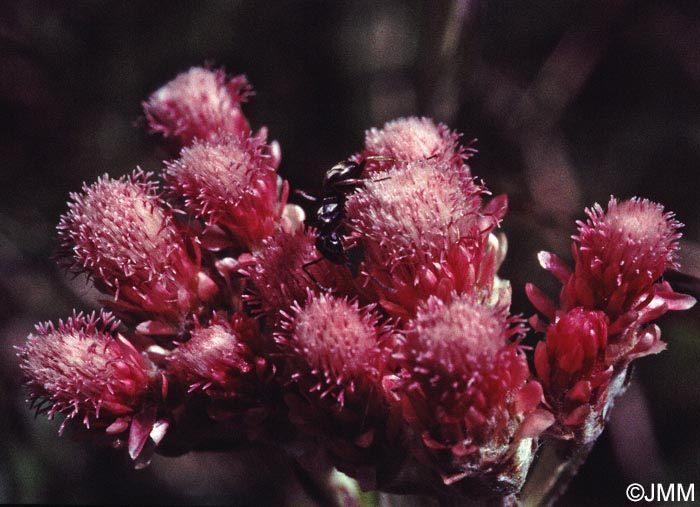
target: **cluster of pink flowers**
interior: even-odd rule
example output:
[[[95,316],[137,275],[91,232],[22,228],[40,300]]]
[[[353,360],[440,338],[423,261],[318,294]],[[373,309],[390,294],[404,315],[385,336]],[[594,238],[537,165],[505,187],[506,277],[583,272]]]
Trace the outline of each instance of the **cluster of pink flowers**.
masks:
[[[531,320],[535,328],[546,332],[546,340],[538,343],[535,352],[535,367],[545,389],[545,401],[558,420],[549,432],[563,439],[575,439],[583,444],[594,441],[602,430],[613,400],[623,389],[628,366],[633,359],[663,351],[667,345],[661,340],[660,328],[651,322],[670,310],[684,310],[694,306],[695,300],[690,296],[674,292],[669,283],[660,280],[665,270],[679,267],[676,261],[680,224],[670,212],[664,212],[663,207],[647,200],[634,198],[620,203],[612,197],[605,212],[599,205],[587,210],[588,221],[578,223],[579,230],[572,247],[575,267],[573,271],[558,257],[548,252],[540,252],[539,258],[541,266],[551,272],[562,285],[558,306],[534,286],[528,285],[526,289],[532,302],[549,321],[547,325],[534,316]]]
[[[651,322],[668,310],[688,309],[695,302],[658,279],[675,264],[679,224],[658,205],[645,200],[611,201],[606,212],[596,205],[575,238],[573,271],[553,254],[540,253],[540,261],[563,285],[558,305],[533,286],[526,287],[532,302],[549,320],[529,319],[534,329],[547,333],[535,350],[535,373],[530,371],[522,340],[529,329],[525,320],[511,314],[511,286],[497,275],[507,244],[497,229],[508,208],[506,196],[493,197],[466,164],[475,151],[446,126],[425,118],[403,118],[366,132],[365,147],[347,160],[363,170],[360,180],[338,190],[332,231],[347,254],[339,263],[317,248],[318,231],[298,206],[288,203],[289,185],[276,174],[281,158],[279,144],[268,140],[265,127],[254,133],[240,106],[253,92],[244,76],[228,77],[221,71],[195,67],[155,92],[143,106],[151,130],[162,135],[178,155],[165,163],[158,177],[141,171],[116,179],[106,175],[74,194],[58,226],[63,258],[71,271],[85,274],[105,297],[100,315],[75,314],[64,322],[40,324],[19,353],[31,399],[49,417],[62,412],[73,427],[125,447],[140,466],[155,452],[170,454],[256,442],[280,444],[312,471],[333,466],[356,479],[363,488],[508,502],[521,490],[542,435],[585,442],[596,439],[630,360],[663,350],[659,328]]]

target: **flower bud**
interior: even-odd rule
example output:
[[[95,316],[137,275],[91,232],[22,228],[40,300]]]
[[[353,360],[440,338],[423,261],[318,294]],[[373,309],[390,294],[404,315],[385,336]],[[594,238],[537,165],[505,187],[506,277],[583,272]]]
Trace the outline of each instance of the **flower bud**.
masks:
[[[183,239],[163,201],[156,194],[155,184],[148,179],[148,174],[137,172],[115,180],[105,175],[92,185],[84,185],[82,194],[72,193],[68,213],[62,216],[57,228],[65,256],[72,257],[71,269],[76,272],[86,271],[100,291],[114,296],[114,301],[108,304],[125,320],[145,323],[144,327],[158,327],[143,319],[155,318],[164,322],[161,327],[176,330],[185,314],[196,308],[199,302],[211,299],[218,291],[216,285],[188,254]]]
[[[30,397],[38,412],[46,412],[51,419],[57,413],[67,413],[66,419],[61,426],[61,433],[67,421],[79,417],[87,428],[106,428],[114,423],[123,430],[129,426],[128,422],[142,407],[145,401],[152,397],[152,391],[155,385],[155,373],[133,346],[123,336],[113,334],[118,324],[109,313],[85,316],[80,312],[55,325],[49,322],[37,325],[37,333],[28,335],[26,344],[19,349],[20,365],[26,376],[26,383]]]
[[[256,381],[256,358],[249,344],[258,341],[259,330],[253,322],[243,317],[235,317],[231,323],[215,318],[213,324],[206,326],[198,325],[192,330],[190,339],[183,343],[179,343],[176,348],[168,357],[168,372],[190,391],[201,390],[205,391],[214,398],[236,398],[243,399],[255,395]]]
[[[181,146],[190,146],[195,139],[212,140],[222,135],[246,135],[250,133],[250,127],[241,109],[241,105],[252,92],[245,76],[228,77],[223,70],[212,70],[199,67],[194,67],[183,73],[153,93],[143,105],[146,118],[152,131],[161,133],[164,137],[177,139]]]
[[[605,363],[608,330],[605,314],[599,311],[592,311],[577,307],[562,315],[547,331],[546,340],[538,343],[535,353],[535,367],[544,389],[545,399],[557,416],[557,426],[556,431],[565,436],[586,431],[585,422],[590,421],[601,429],[604,424],[603,411],[607,398],[607,388],[614,370]]]
[[[290,380],[290,389],[285,399],[290,409],[290,420],[306,433],[323,443],[336,467],[362,481],[364,487],[375,487],[379,476],[384,474],[377,469],[399,459],[401,454],[397,439],[399,435],[392,421],[381,385],[382,377],[388,372],[390,328],[380,324],[371,307],[361,308],[345,299],[324,294],[314,295],[310,293],[304,306],[296,305],[284,325],[284,331],[276,335],[287,367],[287,376]]]
[[[464,148],[458,142],[461,135],[448,129],[447,125],[441,124],[436,125],[430,118],[407,117],[394,120],[386,123],[381,129],[373,128],[365,132],[365,148],[360,157],[364,159],[371,157],[386,157],[402,161],[418,161],[430,158],[440,162],[444,162],[453,167],[463,167],[468,170],[463,162],[471,156],[474,150],[470,148]],[[381,169],[387,169],[393,165],[392,161],[368,160],[366,172]]]
[[[546,412],[536,409],[542,398],[542,389],[539,383],[531,379],[526,358],[517,343],[525,330],[518,320],[508,316],[508,304],[490,304],[467,295],[454,295],[449,303],[432,296],[419,307],[415,319],[409,322],[399,354],[401,369],[396,391],[403,403],[405,417],[420,440],[414,452],[435,464],[447,485],[466,477],[485,479],[488,474],[495,473],[491,479],[504,484],[521,484],[533,455],[531,441],[526,442],[516,458],[523,461],[515,465],[509,461],[521,440],[538,436],[552,421]],[[517,477],[507,477],[510,464],[520,471]]]
[[[663,211],[663,206],[647,200],[635,198],[618,203],[615,198],[611,198],[607,212],[597,205],[587,211],[589,219],[586,223],[579,222],[579,234],[575,238],[579,244],[577,252],[575,273],[563,289],[563,302],[569,307],[581,305],[589,308],[603,310],[612,321],[635,306],[641,296],[648,293],[651,287],[667,268],[677,268],[676,255],[681,224],[674,219],[673,213]]]
[[[379,325],[377,316],[368,308],[360,309],[356,303],[351,303],[344,299],[321,293],[317,295],[310,294],[303,308],[297,302],[285,325],[285,332],[280,334],[278,338],[280,344],[287,352],[294,378],[298,381],[313,379],[306,387],[313,392],[319,391],[321,397],[332,396],[342,405],[348,395],[352,395],[358,390],[366,391],[375,387],[379,381],[387,359],[385,349],[388,329]]]
[[[536,308],[552,321],[558,318],[560,314],[578,308],[603,312],[607,320],[607,345],[605,349],[606,365],[622,365],[638,357],[659,352],[665,347],[657,327],[645,325],[671,310],[683,310],[693,306],[696,300],[690,296],[674,292],[669,283],[658,281],[666,269],[678,267],[676,256],[681,224],[674,219],[672,213],[663,211],[663,207],[648,200],[635,198],[620,202],[611,197],[607,212],[597,205],[587,210],[588,222],[579,222],[579,232],[572,247],[575,263],[573,272],[560,258],[548,252],[539,252],[540,265],[555,275],[562,285],[559,307],[551,301],[538,289],[529,283],[526,289],[529,297]]]
[[[489,235],[505,212],[505,202],[498,200],[497,206],[483,207],[481,197],[486,192],[466,171],[432,159],[408,163],[385,172],[372,173],[361,189],[347,199],[347,220],[357,243],[364,251],[365,258],[360,270],[362,277],[359,284],[361,293],[375,291],[374,300],[381,300],[385,309],[394,316],[412,316],[419,302],[431,295],[446,297],[454,290],[460,293],[497,292],[504,287],[496,277],[500,252],[497,245],[489,241]]]
[[[337,286],[327,261],[322,259],[314,244],[314,232],[310,230],[291,233],[280,231],[275,235],[266,239],[263,243],[263,247],[255,255],[253,264],[242,271],[251,283],[247,298],[255,312],[266,316],[271,323],[276,323],[281,317],[281,312],[289,312],[294,302],[306,300],[308,289],[315,290],[317,284],[323,287]]]
[[[203,219],[208,226],[219,226],[229,233],[231,243],[249,251],[259,247],[263,239],[271,235],[280,221],[287,200],[288,188],[286,182],[278,200],[277,175],[264,136],[248,137],[227,136],[214,141],[196,141],[189,147],[183,149],[179,158],[167,164],[166,177],[172,194],[183,199],[186,212]]]

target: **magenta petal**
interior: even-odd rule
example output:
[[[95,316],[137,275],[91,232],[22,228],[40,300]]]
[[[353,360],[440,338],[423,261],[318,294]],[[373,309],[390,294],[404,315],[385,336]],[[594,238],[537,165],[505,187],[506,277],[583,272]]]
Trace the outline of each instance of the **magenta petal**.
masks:
[[[576,426],[580,425],[585,421],[592,409],[590,405],[584,404],[579,406],[570,412],[563,421],[565,425],[570,426]]]
[[[556,307],[552,301],[541,290],[531,283],[527,283],[525,287],[526,293],[528,298],[536,309],[551,320],[553,320],[556,312]]]
[[[176,334],[176,330],[169,324],[153,320],[149,320],[140,323],[136,328],[136,333],[146,335],[171,335]]]
[[[130,429],[128,443],[128,451],[131,458],[135,460],[141,452],[151,432],[156,421],[156,406],[147,406],[134,416]]]
[[[535,438],[540,435],[555,422],[555,418],[553,414],[547,410],[543,409],[537,409],[527,416],[520,425],[513,439],[515,441],[521,440],[527,438]]]
[[[110,435],[118,434],[128,429],[129,427],[130,417],[121,417],[116,420],[106,428],[105,432]]]
[[[690,309],[695,305],[696,299],[689,295],[676,292],[673,290],[668,282],[663,282],[657,285],[654,299],[662,299],[666,304],[669,310],[677,311]]]
[[[198,297],[204,301],[208,301],[212,299],[216,296],[219,290],[216,284],[208,275],[201,271],[197,275],[197,289]]]
[[[516,397],[516,410],[521,413],[527,413],[535,409],[543,399],[543,389],[541,384],[536,381],[531,381],[521,389]]]
[[[568,280],[571,274],[571,270],[559,257],[552,253],[544,251],[538,252],[538,260],[541,266],[546,270],[551,272],[557,279],[557,280],[563,284]]]
[[[586,403],[590,400],[592,387],[590,381],[586,380],[580,380],[569,390],[566,396],[568,400],[581,403]]]
[[[433,439],[428,431],[424,431],[421,435],[424,445],[429,449],[439,450],[444,449],[447,447],[445,444],[440,442]]]
[[[222,228],[216,225],[208,226],[200,237],[200,240],[203,248],[210,251],[218,251],[231,246],[231,240]]]
[[[489,202],[485,205],[483,212],[484,215],[494,216],[498,220],[502,219],[507,212],[508,206],[508,198],[506,194],[501,194],[496,196]]]

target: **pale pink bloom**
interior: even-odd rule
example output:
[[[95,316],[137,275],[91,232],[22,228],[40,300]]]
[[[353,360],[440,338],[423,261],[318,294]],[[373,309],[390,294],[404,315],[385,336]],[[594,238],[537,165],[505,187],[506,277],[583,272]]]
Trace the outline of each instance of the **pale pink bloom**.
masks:
[[[81,312],[55,324],[49,322],[35,326],[38,333],[29,335],[24,346],[19,349],[20,365],[26,376],[26,383],[30,397],[38,412],[46,412],[51,419],[56,413],[66,413],[66,419],[61,426],[61,433],[67,421],[76,418],[81,419],[86,428],[101,428],[116,433],[127,429],[133,416],[143,409],[144,405],[155,400],[157,379],[154,368],[142,357],[128,340],[114,331],[120,322],[114,321],[110,313],[92,314],[85,317]]]
[[[228,235],[220,242],[219,249],[227,242],[241,250],[252,250],[259,247],[263,239],[271,235],[278,227],[285,207],[288,194],[288,184],[284,182],[278,196],[278,177],[276,171],[276,161],[272,158],[263,132],[255,137],[239,136],[228,136],[212,141],[196,141],[189,147],[183,149],[179,158],[167,164],[165,174],[171,194],[183,200],[185,210],[190,214],[203,219],[207,226],[221,228]]]
[[[72,193],[68,212],[62,216],[57,228],[65,257],[70,259],[72,272],[86,271],[99,290],[115,297],[114,301],[107,304],[125,320],[143,323],[144,331],[169,334],[176,332],[185,313],[196,309],[201,302],[210,300],[219,290],[209,275],[199,266],[196,244],[192,245],[194,256],[190,255],[183,238],[170,212],[156,192],[156,187],[147,174],[136,172],[115,180],[106,175],[90,186],[84,185],[82,194]],[[161,320],[162,325],[153,324],[150,319]]]
[[[229,321],[217,318],[208,326],[196,324],[189,339],[183,343],[179,343],[175,349],[168,357],[168,373],[172,376],[190,392],[198,390],[205,391],[214,398],[234,398],[243,399],[256,396],[256,357],[251,348],[251,343],[260,342],[259,329],[254,322],[242,316],[236,316]]]
[[[365,159],[372,157],[386,157],[400,161],[416,161],[433,158],[437,161],[444,162],[455,167],[463,167],[468,171],[464,163],[475,151],[469,147],[465,148],[459,142],[461,135],[451,130],[445,125],[441,123],[436,125],[432,119],[424,117],[408,117],[389,121],[381,129],[373,128],[365,132],[365,148],[358,158]],[[369,159],[367,165],[367,173],[374,170],[386,169],[393,165],[392,161],[373,160]]]
[[[154,92],[143,105],[146,118],[152,131],[161,133],[164,137],[176,139],[181,146],[189,146],[195,139],[206,140],[213,140],[221,135],[249,135],[250,126],[241,109],[241,105],[252,92],[245,76],[228,77],[223,70],[213,70],[194,66],[189,71],[179,74],[176,78]]]
[[[326,294],[315,295],[310,292],[304,304],[297,303],[284,322],[284,330],[276,335],[285,366],[285,374],[290,381],[289,390],[285,398],[290,410],[290,420],[298,427],[322,443],[336,467],[360,480],[364,487],[376,487],[380,468],[401,458],[400,448],[388,444],[399,436],[397,428],[393,427],[381,383],[383,376],[387,373],[390,354],[391,327],[381,324],[372,307],[360,308],[356,302]]]
[[[330,396],[343,405],[347,396],[354,396],[357,390],[366,391],[376,386],[380,379],[387,360],[386,349],[388,328],[380,325],[379,318],[370,307],[361,309],[356,302],[352,302],[323,293],[316,295],[309,293],[306,302],[295,304],[284,325],[285,331],[278,335],[278,342],[288,357],[293,380],[299,382],[304,381],[311,392],[317,392],[321,398]]]
[[[393,390],[402,401],[405,418],[419,439],[420,445],[415,450],[418,456],[437,467],[447,485],[467,477],[482,477],[509,465],[511,456],[522,440],[538,436],[552,421],[548,412],[536,409],[542,400],[542,386],[531,378],[526,358],[518,343],[525,331],[519,319],[508,316],[508,302],[492,304],[471,296],[454,294],[449,303],[432,296],[419,307],[415,319],[409,322],[396,356],[401,364],[401,372],[394,382]],[[526,470],[532,455],[531,450],[520,455],[529,461],[518,465]],[[528,450],[532,444],[524,443]]]
[[[412,315],[418,303],[431,295],[446,297],[450,292],[471,293],[482,291],[490,293],[499,289],[496,271],[503,254],[498,241],[490,241],[490,234],[506,212],[505,198],[496,198],[487,206],[483,205],[482,196],[488,192],[475,182],[468,171],[432,159],[401,164],[388,171],[372,173],[361,188],[346,200],[347,222],[352,234],[346,241],[346,245],[357,244],[364,250],[364,262],[360,267],[360,292],[372,294],[391,315],[404,317]]]
[[[667,268],[677,268],[676,253],[681,235],[677,230],[682,226],[669,211],[665,213],[662,206],[647,200],[635,198],[618,203],[615,198],[611,198],[606,212],[598,205],[586,211],[590,219],[585,223],[579,221],[579,234],[574,238],[579,244],[574,278],[569,280],[563,290],[563,302],[569,307],[580,305],[605,311],[612,320],[635,306],[639,297],[647,292]]]
[[[248,292],[245,296],[256,314],[266,316],[271,324],[279,321],[283,311],[288,313],[295,301],[305,301],[309,289],[317,291],[320,287],[337,287],[339,278],[333,274],[330,263],[322,259],[314,244],[315,232],[310,229],[293,233],[281,231],[263,241],[263,247],[256,252],[249,265],[239,271],[249,279]],[[304,266],[318,260],[311,265]]]

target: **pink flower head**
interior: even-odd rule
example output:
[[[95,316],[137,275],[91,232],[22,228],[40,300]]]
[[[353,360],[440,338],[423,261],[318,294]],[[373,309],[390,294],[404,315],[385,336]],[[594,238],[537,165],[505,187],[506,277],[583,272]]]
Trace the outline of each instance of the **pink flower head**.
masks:
[[[349,396],[352,400],[358,391],[366,392],[376,388],[387,359],[385,347],[389,328],[379,325],[378,316],[371,311],[371,307],[360,309],[356,303],[351,303],[344,299],[321,293],[317,296],[309,292],[306,304],[302,308],[298,303],[294,305],[292,315],[288,316],[284,332],[278,336],[279,344],[287,350],[293,371],[292,378],[298,382],[311,382],[305,386],[322,398],[329,396],[342,405]]]
[[[497,284],[496,271],[503,254],[495,235],[490,242],[490,232],[496,227],[506,208],[505,200],[497,198],[487,207],[482,206],[481,196],[487,192],[464,170],[432,159],[407,163],[386,172],[373,172],[365,182],[364,186],[348,198],[346,206],[348,227],[354,234],[346,242],[356,241],[364,250],[365,260],[361,268],[363,292],[376,291],[383,307],[394,316],[411,316],[419,302],[434,294],[446,297],[453,290],[460,292],[492,291]]]
[[[183,149],[179,158],[167,164],[166,177],[173,195],[183,198],[186,211],[204,220],[208,226],[217,226],[225,230],[230,236],[229,241],[245,250],[250,250],[259,247],[263,239],[271,235],[279,224],[287,200],[288,187],[285,182],[278,198],[278,175],[263,134],[255,137],[244,137],[229,136],[213,141],[196,141],[189,147]]]
[[[387,157],[402,161],[417,161],[431,158],[454,167],[463,167],[468,171],[463,162],[473,154],[474,149],[462,147],[459,143],[460,134],[452,131],[444,124],[436,124],[429,118],[408,117],[394,120],[386,123],[381,129],[373,128],[365,132],[365,148],[359,157],[363,159],[370,157]],[[392,161],[368,161],[367,172],[380,169],[386,169],[392,165]]]
[[[551,253],[543,252],[539,254],[540,264],[555,275],[562,285],[559,308],[538,289],[530,284],[526,287],[529,297],[537,309],[552,321],[561,313],[580,307],[604,312],[608,320],[606,358],[607,365],[662,351],[665,345],[660,339],[658,327],[645,325],[670,310],[681,310],[691,308],[696,301],[692,297],[674,292],[669,283],[657,281],[667,268],[678,268],[676,260],[680,224],[674,219],[672,213],[663,211],[663,207],[647,200],[635,198],[620,202],[611,197],[607,212],[597,205],[587,210],[589,221],[579,223],[579,233],[572,247],[575,263],[573,272],[563,261]]]
[[[640,296],[645,295],[667,268],[677,268],[676,256],[677,242],[681,235],[677,230],[682,226],[669,211],[665,213],[662,206],[647,200],[635,198],[618,203],[615,198],[611,198],[606,212],[598,205],[586,211],[590,219],[585,223],[579,221],[579,234],[575,238],[580,245],[578,250],[575,273],[563,289],[563,299],[567,307],[581,305],[588,308],[604,310],[612,320],[633,307]]]
[[[114,296],[115,300],[111,305],[123,319],[136,320],[151,316],[177,325],[184,314],[193,308],[201,300],[208,300],[217,293],[216,285],[188,254],[183,240],[170,213],[156,193],[155,184],[148,179],[148,174],[137,172],[132,175],[114,179],[104,176],[91,186],[84,185],[82,194],[72,193],[68,213],[62,216],[57,228],[66,256],[72,256],[72,271],[86,271],[100,291]]]
[[[236,316],[229,322],[216,318],[209,326],[195,325],[189,340],[179,344],[168,358],[168,372],[172,375],[191,392],[197,390],[205,390],[211,397],[230,398],[245,398],[255,388],[256,366],[256,358],[249,344],[259,341],[259,331],[254,322],[241,316]]]
[[[531,379],[527,361],[518,343],[525,330],[519,320],[508,316],[508,304],[489,304],[471,296],[454,294],[450,302],[432,296],[419,307],[415,319],[409,322],[400,351],[401,373],[396,383],[396,392],[402,401],[406,418],[420,440],[420,445],[416,450],[418,456],[427,456],[438,468],[446,484],[450,484],[465,477],[476,477],[499,469],[522,439],[537,436],[551,423],[551,417],[536,409],[542,398],[542,389],[539,383]]]
[[[565,435],[588,430],[583,426],[589,418],[597,419],[596,426],[602,428],[603,423],[604,406],[607,401],[607,388],[614,370],[605,363],[608,332],[606,315],[602,312],[588,310],[578,307],[563,314],[547,331],[546,340],[538,343],[535,353],[535,368],[543,386],[546,401],[552,408],[558,419],[558,431]]]
[[[118,433],[127,429],[132,418],[153,395],[156,377],[152,368],[127,340],[114,332],[119,323],[108,313],[85,316],[81,313],[59,322],[57,326],[49,322],[37,325],[37,334],[29,335],[26,343],[19,351],[20,365],[25,374],[30,398],[39,412],[46,412],[51,419],[57,413],[66,413],[67,417],[60,429],[61,433],[67,421],[79,417],[87,428],[99,427],[106,428],[109,433]]]
[[[309,289],[316,290],[316,283],[324,287],[337,287],[339,279],[333,275],[327,261],[321,260],[305,267],[308,263],[319,260],[320,256],[314,245],[315,232],[311,230],[292,233],[281,231],[263,241],[263,246],[255,255],[252,264],[241,271],[251,281],[247,298],[256,313],[266,316],[271,324],[278,322],[283,312],[288,312],[295,301],[305,301]]]
[[[287,373],[298,394],[291,390],[285,399],[290,408],[290,418],[299,428],[323,441],[336,466],[347,473],[351,473],[367,486],[376,485],[376,467],[387,455],[380,450],[387,451],[387,439],[397,437],[388,435],[389,413],[381,386],[381,379],[386,372],[389,355],[390,328],[380,324],[371,307],[362,308],[346,299],[325,294],[315,295],[310,293],[304,306],[296,304],[284,325],[284,330],[276,336],[287,367]],[[394,460],[398,449],[394,448],[391,452]]]
[[[194,66],[189,71],[180,74],[174,79],[153,93],[143,105],[146,118],[152,131],[161,133],[164,137],[177,139],[182,146],[189,146],[195,139],[206,140],[213,140],[222,135],[249,135],[250,126],[241,109],[241,105],[252,92],[245,76],[228,77],[223,70],[213,70]]]

